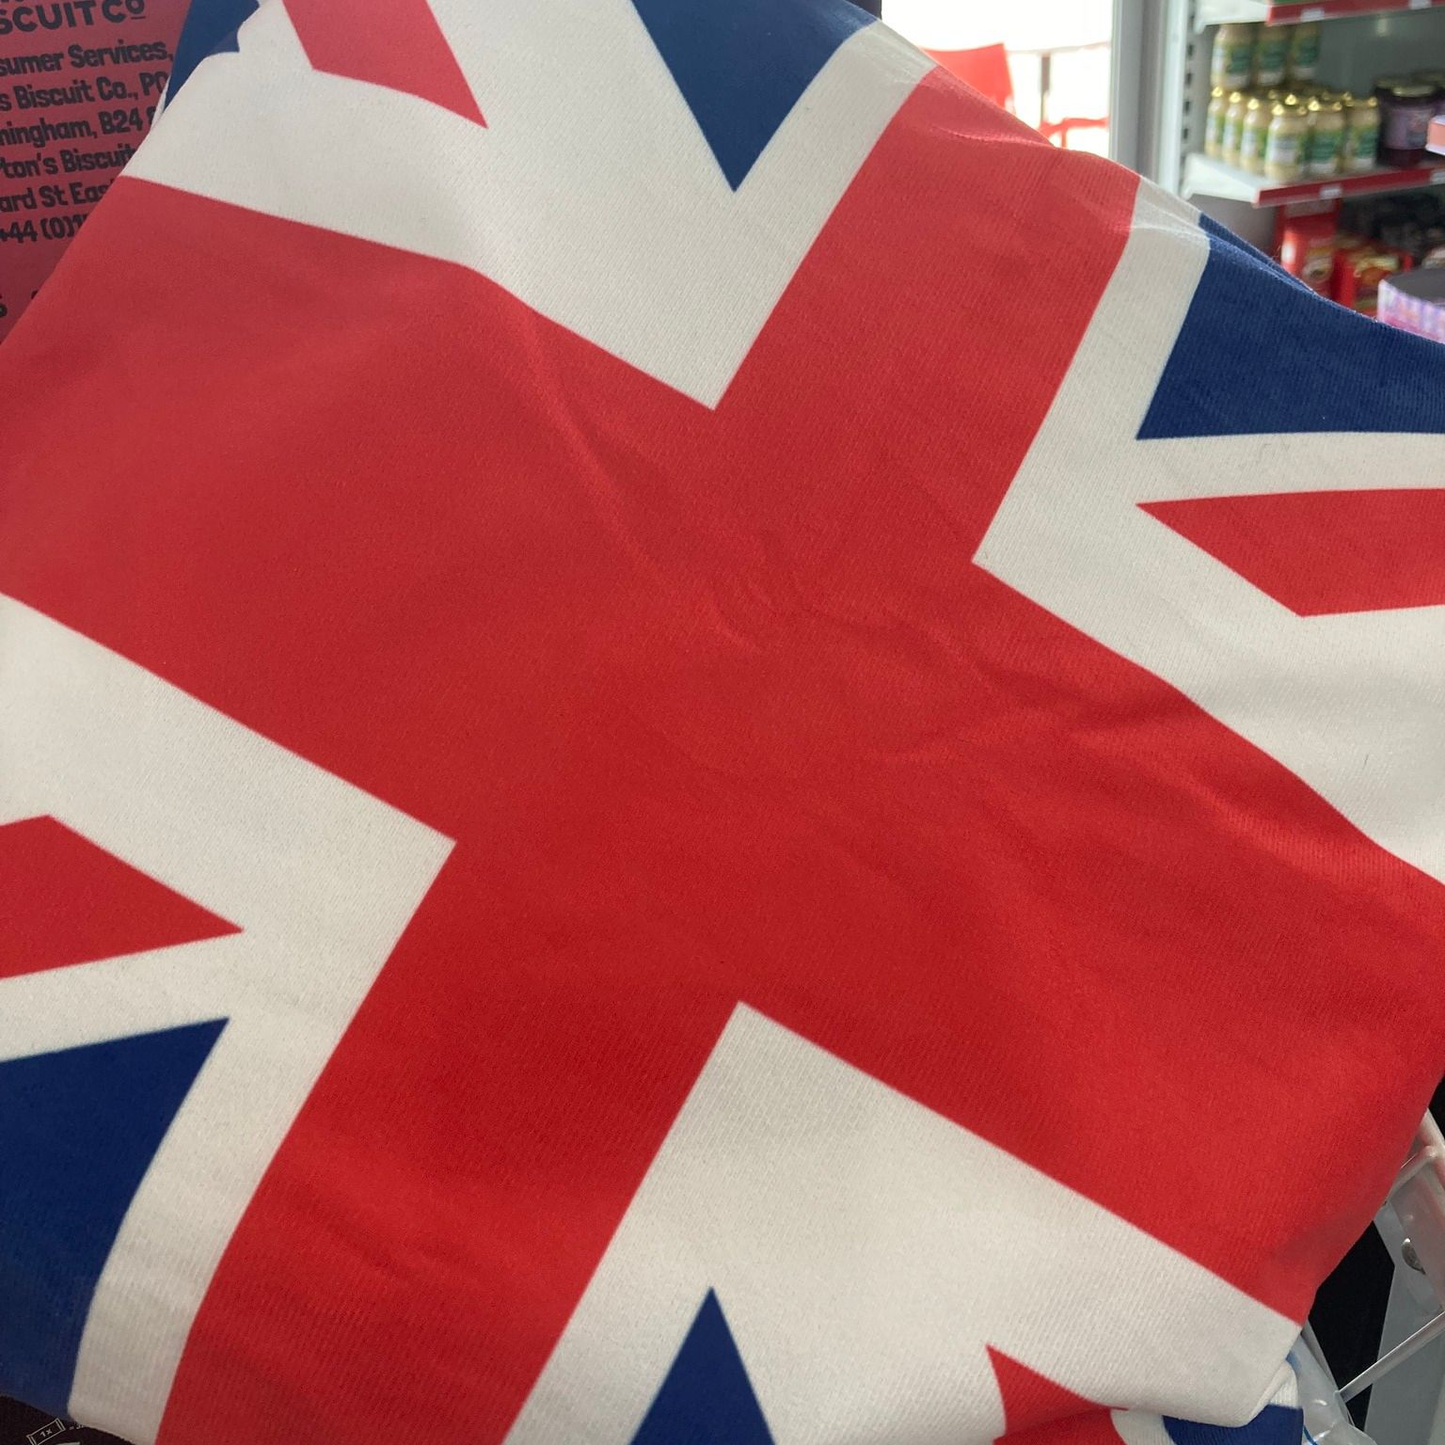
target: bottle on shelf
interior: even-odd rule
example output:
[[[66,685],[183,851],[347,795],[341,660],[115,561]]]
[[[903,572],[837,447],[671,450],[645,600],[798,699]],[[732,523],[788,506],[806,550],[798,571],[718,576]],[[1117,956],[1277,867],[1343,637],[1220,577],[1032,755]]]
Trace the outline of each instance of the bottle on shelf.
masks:
[[[1248,97],[1243,90],[1236,89],[1229,94],[1221,145],[1221,159],[1227,163],[1236,166],[1240,164],[1243,140],[1243,125],[1247,108]]]
[[[1376,167],[1380,138],[1380,105],[1377,95],[1350,97],[1348,107],[1348,127],[1345,135],[1342,154],[1342,171],[1351,174],[1367,172]]]
[[[1307,106],[1308,136],[1305,161],[1305,171],[1310,178],[1328,178],[1338,173],[1347,125],[1343,103],[1326,95],[1312,99]]]
[[[1288,70],[1293,30],[1291,26],[1266,26],[1259,33],[1254,50],[1254,80],[1259,87],[1279,87],[1285,80]]]
[[[1319,21],[1297,23],[1293,28],[1290,37],[1288,57],[1288,75],[1292,82],[1309,82],[1314,80],[1318,70],[1322,29]]]
[[[1419,165],[1425,157],[1430,122],[1434,114],[1436,95],[1434,86],[1426,82],[1412,80],[1390,85],[1381,96],[1381,137],[1379,154],[1381,161],[1390,166],[1405,168]]]
[[[1242,124],[1240,163],[1244,169],[1255,175],[1264,175],[1268,133],[1272,120],[1271,108],[1266,98],[1260,95],[1252,95],[1247,99],[1245,114]]]
[[[1211,84],[1230,91],[1248,87],[1253,82],[1257,26],[1246,23],[1232,23],[1219,26],[1215,35],[1212,55]]]
[[[1264,176],[1275,184],[1290,184],[1302,180],[1307,173],[1310,127],[1307,110],[1293,95],[1272,105],[1265,155]]]
[[[1206,120],[1204,148],[1206,155],[1215,159],[1222,159],[1224,154],[1224,139],[1227,113],[1229,106],[1229,94],[1221,87],[1217,86],[1212,89]]]

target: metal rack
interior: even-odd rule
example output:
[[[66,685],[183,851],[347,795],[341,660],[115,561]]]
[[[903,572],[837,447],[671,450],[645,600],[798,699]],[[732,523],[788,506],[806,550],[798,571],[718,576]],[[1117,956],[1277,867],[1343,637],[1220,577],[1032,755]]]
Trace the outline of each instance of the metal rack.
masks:
[[[1381,1356],[1352,1379],[1335,1388],[1319,1342],[1307,1325],[1302,1339],[1312,1358],[1297,1364],[1308,1439],[1334,1445],[1332,1425],[1342,1425],[1339,1440],[1359,1445],[1360,1434],[1350,1426],[1345,1406],[1372,1390],[1366,1428],[1378,1445],[1425,1445],[1445,1437],[1445,1261],[1445,1139],[1433,1116],[1426,1114],[1411,1151],[1374,1223],[1395,1265],[1391,1315]]]

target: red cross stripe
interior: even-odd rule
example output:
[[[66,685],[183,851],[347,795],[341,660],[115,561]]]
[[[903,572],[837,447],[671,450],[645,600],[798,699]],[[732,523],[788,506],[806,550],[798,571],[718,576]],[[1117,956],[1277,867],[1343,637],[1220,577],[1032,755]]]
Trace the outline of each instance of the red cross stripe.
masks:
[[[0,828],[0,979],[225,935],[236,928],[104,851],[51,817],[35,817]]]
[[[340,17],[334,7],[318,0],[287,0],[287,10],[313,68],[419,96],[482,126],[486,122],[466,78],[427,0],[390,0],[387,5],[370,7],[364,15]]]
[[[1144,509],[1302,617],[1445,605],[1445,489],[1400,489],[1391,490],[1303,492],[1225,497],[1147,504]]]

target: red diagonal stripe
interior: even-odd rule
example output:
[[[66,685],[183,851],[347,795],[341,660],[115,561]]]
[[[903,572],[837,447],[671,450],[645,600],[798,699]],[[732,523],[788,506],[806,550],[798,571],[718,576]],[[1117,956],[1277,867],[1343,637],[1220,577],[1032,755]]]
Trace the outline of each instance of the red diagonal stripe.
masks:
[[[390,0],[385,7],[370,7],[361,17],[318,0],[287,0],[287,10],[311,64],[317,70],[395,89],[428,100],[478,124],[486,123],[466,80],[427,0]]]
[[[38,817],[0,827],[0,979],[156,948],[221,936],[239,930],[97,846],[52,818]]]
[[[1004,1405],[1006,1435],[1013,1436],[1076,1416],[1094,1413],[1098,1406],[990,1346],[988,1354]]]
[[[1215,498],[1146,504],[1145,510],[1297,614],[1310,616],[1445,605],[1445,489],[1399,489],[1338,492],[1301,492]]]

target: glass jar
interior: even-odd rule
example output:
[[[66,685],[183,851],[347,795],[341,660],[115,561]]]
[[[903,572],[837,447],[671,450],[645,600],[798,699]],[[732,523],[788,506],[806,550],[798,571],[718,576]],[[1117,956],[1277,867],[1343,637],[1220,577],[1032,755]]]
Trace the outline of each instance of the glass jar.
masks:
[[[1254,78],[1257,85],[1263,87],[1279,86],[1287,75],[1294,26],[1266,26],[1258,33],[1254,51]]]
[[[1206,118],[1205,140],[1204,145],[1205,154],[1216,159],[1222,159],[1224,152],[1223,145],[1227,112],[1229,104],[1229,96],[1222,87],[1215,87],[1212,91]]]
[[[1263,96],[1255,95],[1248,99],[1242,127],[1240,162],[1241,167],[1255,175],[1264,175],[1268,132],[1272,121],[1271,107]]]
[[[1232,23],[1219,26],[1216,32],[1212,54],[1211,83],[1228,91],[1249,86],[1253,79],[1256,36],[1256,26],[1248,23]]]
[[[1340,168],[1344,139],[1347,129],[1347,121],[1343,104],[1339,101],[1317,98],[1310,101],[1307,109],[1309,134],[1306,150],[1305,171],[1312,178],[1326,178],[1337,174]]]
[[[1342,169],[1347,173],[1368,172],[1376,167],[1381,135],[1380,103],[1376,95],[1352,98],[1349,107],[1349,124],[1344,143]]]
[[[1410,167],[1419,165],[1425,157],[1430,122],[1434,115],[1436,96],[1434,87],[1426,83],[1414,81],[1393,86],[1381,100],[1381,130],[1380,159],[1389,166]]]
[[[1301,181],[1307,173],[1310,126],[1306,109],[1302,105],[1279,102],[1272,107],[1263,172],[1269,181],[1279,185]]]
[[[1298,23],[1291,32],[1287,65],[1289,78],[1296,82],[1313,81],[1318,70],[1322,28],[1319,21]]]
[[[1229,94],[1221,147],[1221,159],[1232,165],[1240,165],[1243,136],[1243,124],[1247,109],[1248,97],[1244,91],[1236,90]]]

